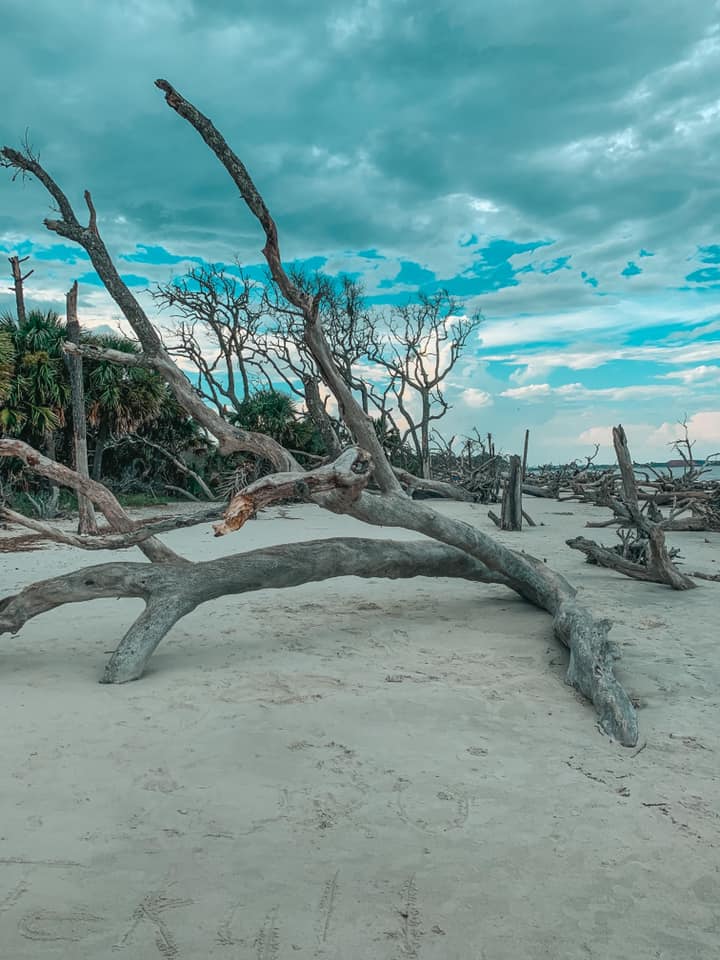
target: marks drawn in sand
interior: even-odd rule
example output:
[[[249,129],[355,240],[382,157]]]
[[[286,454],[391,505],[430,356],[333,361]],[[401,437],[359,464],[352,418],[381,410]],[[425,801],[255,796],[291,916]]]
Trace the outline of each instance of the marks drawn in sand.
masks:
[[[280,937],[278,923],[279,907],[276,906],[266,917],[256,937],[255,942],[256,956],[257,960],[278,960],[280,952]]]
[[[20,857],[11,857],[7,858],[0,858],[0,865],[22,865],[41,866],[58,867],[62,868],[69,867],[84,867],[82,863],[74,861],[57,859],[32,859]]]
[[[57,912],[40,908],[32,911],[23,916],[18,923],[18,931],[24,938],[32,941],[47,942],[67,941],[76,942],[100,931],[100,925],[105,922],[105,918],[94,915],[83,905],[66,912]]]
[[[15,886],[0,902],[0,914],[10,909],[29,891],[30,887],[25,881],[21,880]]]
[[[155,943],[159,953],[166,960],[174,960],[179,957],[179,949],[173,934],[168,925],[161,915],[164,911],[190,905],[194,901],[184,898],[169,898],[160,893],[148,893],[140,902],[133,913],[131,925],[114,949],[125,948],[137,929],[143,921],[147,921],[154,927],[155,937]]]
[[[234,935],[232,928],[234,921],[235,915],[240,906],[239,902],[230,910],[226,918],[220,925],[217,930],[216,937],[217,942],[225,946],[235,946],[243,944],[244,941]]]
[[[462,785],[449,786],[439,789],[435,786],[428,785],[428,796],[424,799],[419,795],[410,781],[401,778],[394,784],[396,813],[402,821],[428,834],[434,835],[444,833],[450,830],[462,829],[466,824],[470,814],[472,798]]]
[[[321,952],[327,942],[330,926],[339,892],[339,868],[325,883],[319,905],[319,912],[317,926],[317,948],[315,954],[316,958],[321,956]]]

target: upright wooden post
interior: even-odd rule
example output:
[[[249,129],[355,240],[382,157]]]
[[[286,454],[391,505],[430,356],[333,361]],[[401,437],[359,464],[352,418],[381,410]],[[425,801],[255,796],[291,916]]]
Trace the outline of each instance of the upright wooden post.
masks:
[[[85,406],[82,361],[81,355],[65,354],[70,377],[72,401],[72,421],[76,471],[84,478],[89,478],[87,443],[87,426]],[[78,285],[76,280],[66,295],[66,335],[69,342],[80,345],[80,329],[77,312]],[[78,533],[83,534],[98,534],[98,529],[93,503],[82,494],[78,493],[78,504],[79,518]]]
[[[529,447],[529,432],[530,434],[529,428],[525,430],[524,448],[523,452],[522,469],[522,478],[523,482],[526,479],[527,471],[528,445]]]
[[[509,472],[503,496],[501,515],[501,529],[505,530],[518,531],[522,530],[522,475],[521,458],[517,455],[512,455],[509,459]]]

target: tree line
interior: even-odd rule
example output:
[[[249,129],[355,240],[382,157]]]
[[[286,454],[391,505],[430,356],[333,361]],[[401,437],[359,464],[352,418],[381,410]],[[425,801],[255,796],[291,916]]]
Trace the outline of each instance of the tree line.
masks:
[[[169,353],[188,371],[198,396],[231,424],[270,436],[310,465],[335,457],[352,441],[341,412],[301,336],[302,314],[284,299],[270,275],[262,281],[251,280],[241,268],[208,263],[151,291],[157,310],[167,318],[161,333]],[[318,300],[320,317],[334,360],[367,415],[392,465],[427,480],[446,465],[448,445],[433,429],[450,408],[444,385],[482,319],[464,314],[461,305],[442,290],[430,295],[419,293],[405,304],[384,311],[368,307],[359,282],[347,276],[332,278],[293,271],[293,282]],[[140,358],[138,342],[120,334],[93,331],[86,325],[81,332],[83,390],[91,477],[125,494],[181,495],[196,499],[226,494],[271,468],[267,460],[242,454],[229,460],[218,456],[217,443],[177,402],[165,379],[149,366],[111,362],[109,350]],[[19,438],[61,463],[74,465],[69,363],[63,345],[68,339],[66,322],[55,311],[26,310],[19,257],[10,257],[18,310],[0,316],[0,435]],[[49,517],[58,510],[58,490],[44,485],[15,462],[0,463],[4,496]]]

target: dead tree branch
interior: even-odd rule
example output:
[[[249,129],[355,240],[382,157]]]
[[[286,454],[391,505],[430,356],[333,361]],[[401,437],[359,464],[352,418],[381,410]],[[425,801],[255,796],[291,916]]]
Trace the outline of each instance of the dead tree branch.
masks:
[[[613,428],[613,439],[622,481],[622,498],[610,497],[610,505],[619,523],[636,531],[636,541],[641,550],[639,554],[645,562],[638,562],[630,552],[630,541],[624,542],[622,550],[611,550],[580,537],[568,540],[566,545],[584,552],[590,561],[613,569],[635,579],[663,583],[677,590],[693,589],[697,584],[675,567],[666,545],[663,521],[652,520],[649,513],[640,509],[640,501],[634,467],[625,432],[621,424]]]
[[[124,533],[135,532],[135,525],[114,496],[103,484],[82,476],[75,471],[46,457],[30,446],[17,439],[0,439],[0,456],[18,458],[30,469],[37,474],[86,496],[102,513],[113,530]],[[141,549],[150,560],[159,562],[182,561],[182,558],[160,541],[153,538],[142,543]]]
[[[366,452],[357,448],[348,449],[334,462],[307,472],[279,473],[264,477],[246,487],[232,498],[224,514],[224,521],[214,527],[216,537],[221,536],[239,529],[260,509],[278,501],[291,499],[308,500],[316,494],[335,491],[338,496],[335,501],[336,510],[340,502],[348,505],[358,497],[369,481],[372,470],[372,461]]]

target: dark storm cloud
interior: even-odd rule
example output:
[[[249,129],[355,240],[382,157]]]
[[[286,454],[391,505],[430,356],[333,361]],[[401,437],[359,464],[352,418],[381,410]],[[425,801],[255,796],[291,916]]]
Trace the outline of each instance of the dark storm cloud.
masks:
[[[206,241],[210,229],[223,244],[252,249],[256,236],[224,173],[195,134],[165,107],[151,80],[164,74],[217,122],[249,166],[274,207],[292,248],[373,246],[410,250],[424,241],[411,213],[443,194],[463,193],[516,209],[524,221],[557,238],[596,234],[618,221],[677,217],[678,226],[699,213],[698,185],[715,195],[717,179],[701,144],[714,145],[718,127],[692,129],[693,109],[703,109],[719,76],[710,33],[718,15],[711,4],[697,0],[633,3],[517,0],[503,4],[455,3],[420,5],[401,0],[371,3],[211,2],[106,3],[42,1],[4,11],[3,63],[7,76],[23,76],[2,112],[3,137],[15,143],[29,125],[33,144],[74,197],[90,186],[107,221],[124,216],[141,242]],[[29,228],[29,212],[45,213],[44,197],[3,190],[4,213],[18,233]],[[691,123],[686,135],[670,136],[677,120]]]

